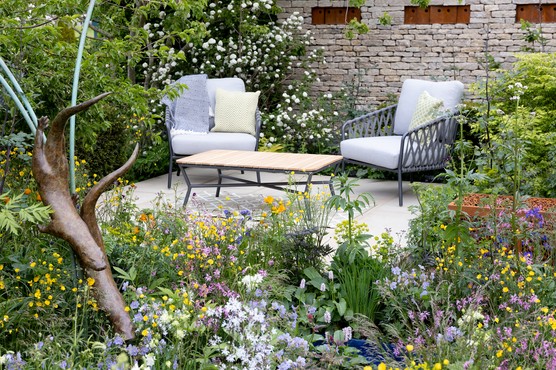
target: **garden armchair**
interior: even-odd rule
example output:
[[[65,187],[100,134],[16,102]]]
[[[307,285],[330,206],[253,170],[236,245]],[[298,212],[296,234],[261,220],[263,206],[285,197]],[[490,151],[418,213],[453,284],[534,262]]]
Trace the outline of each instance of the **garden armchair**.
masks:
[[[345,162],[368,166],[397,173],[399,205],[403,206],[402,174],[440,169],[444,168],[457,133],[458,105],[463,97],[464,85],[458,81],[435,82],[423,80],[409,79],[404,81],[398,103],[345,122],[342,127],[340,149]]]
[[[168,188],[171,187],[173,167],[174,161],[183,157],[215,149],[226,150],[239,150],[256,151],[258,147],[261,125],[261,117],[257,105],[259,92],[245,92],[244,82],[239,78],[209,78],[205,75],[189,75],[181,78],[176,82],[187,86],[175,100],[165,96],[162,101],[166,106],[166,117],[165,121],[168,137],[170,157],[168,175]]]

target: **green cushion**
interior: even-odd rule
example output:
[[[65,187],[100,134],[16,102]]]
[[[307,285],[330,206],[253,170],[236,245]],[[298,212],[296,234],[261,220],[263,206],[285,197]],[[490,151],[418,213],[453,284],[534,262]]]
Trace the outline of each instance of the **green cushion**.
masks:
[[[444,104],[442,100],[431,96],[427,91],[423,91],[419,97],[417,103],[416,107],[414,112],[409,126],[409,130],[412,130],[434,119],[438,116],[442,109]]]

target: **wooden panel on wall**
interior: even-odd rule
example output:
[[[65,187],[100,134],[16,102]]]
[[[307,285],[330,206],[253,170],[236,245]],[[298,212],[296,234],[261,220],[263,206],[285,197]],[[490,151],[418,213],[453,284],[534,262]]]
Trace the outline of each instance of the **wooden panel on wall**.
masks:
[[[353,7],[348,9],[348,22],[355,18],[356,19],[359,21],[361,21],[361,10],[362,9]]]
[[[516,6],[516,22],[520,22],[521,18],[522,19],[529,22],[536,23],[540,23],[541,19],[542,19],[541,10],[538,3],[536,4],[520,4]]]
[[[436,23],[445,24],[455,24],[457,20],[457,6],[430,6],[430,24]]]
[[[542,16],[542,22],[547,23],[552,23],[556,22],[556,4],[546,4],[542,5],[542,12],[541,10]]]
[[[345,24],[346,22],[346,9],[344,8],[333,8],[332,11],[332,17],[330,20],[326,19],[326,23],[329,24]]]
[[[361,22],[361,11],[359,8],[345,7],[313,7],[312,10],[312,24],[345,24],[350,22],[354,18]]]
[[[416,6],[406,6],[404,10],[404,24],[430,24],[430,15],[429,8],[423,8]]]
[[[325,12],[324,8],[320,7],[316,7],[312,8],[312,24],[324,24],[325,22]]]
[[[417,6],[406,6],[404,9],[404,24],[445,24],[468,23],[470,22],[470,7],[468,4],[463,6],[431,6],[424,9]]]
[[[457,6],[457,19],[456,23],[463,23],[467,24],[470,23],[470,13],[471,13],[469,4],[465,6]]]

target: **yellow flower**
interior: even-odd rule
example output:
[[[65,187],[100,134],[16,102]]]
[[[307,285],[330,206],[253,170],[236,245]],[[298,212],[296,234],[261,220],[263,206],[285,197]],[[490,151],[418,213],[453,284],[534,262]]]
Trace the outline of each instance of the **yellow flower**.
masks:
[[[141,332],[142,336],[147,336],[149,333],[150,332],[146,329],[145,329]]]
[[[406,348],[408,352],[412,352],[414,350],[414,346],[410,344],[409,343],[406,347]]]
[[[95,282],[95,279],[90,277],[88,279],[87,277],[87,282],[88,286],[93,286]]]
[[[387,368],[386,364],[382,363],[380,363],[377,368],[377,370],[386,370]]]
[[[272,204],[274,202],[274,198],[272,196],[268,196],[264,198],[264,202],[267,204]]]

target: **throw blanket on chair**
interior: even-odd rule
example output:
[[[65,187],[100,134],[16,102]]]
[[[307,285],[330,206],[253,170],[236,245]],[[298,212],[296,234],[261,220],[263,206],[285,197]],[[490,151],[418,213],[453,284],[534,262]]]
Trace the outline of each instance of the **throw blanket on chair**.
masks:
[[[176,83],[185,84],[188,88],[183,90],[182,94],[174,100],[170,100],[168,96],[163,96],[162,103],[168,106],[171,122],[172,122],[171,135],[196,134],[207,134],[209,131],[209,101],[206,83],[207,79],[207,74],[200,74],[196,75],[190,75],[181,77]]]

